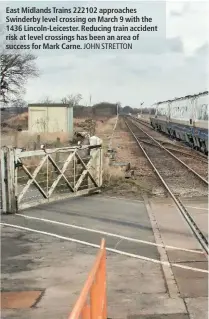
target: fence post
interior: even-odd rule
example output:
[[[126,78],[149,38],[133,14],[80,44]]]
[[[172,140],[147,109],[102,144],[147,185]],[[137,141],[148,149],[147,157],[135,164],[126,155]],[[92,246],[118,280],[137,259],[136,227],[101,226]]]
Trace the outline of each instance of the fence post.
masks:
[[[102,185],[102,177],[103,171],[102,173],[103,167],[103,160],[102,156],[103,152],[102,151],[102,147],[100,147],[98,146],[97,148],[90,151],[91,157],[91,165],[89,169],[90,172],[92,176],[95,180],[99,187],[103,186]],[[90,178],[89,177],[88,187],[90,188],[91,183],[92,183]]]
[[[89,168],[89,172],[90,172],[92,176],[95,180],[97,182],[96,166],[96,164],[95,166],[97,154],[97,149],[92,149],[94,150],[90,150],[90,158],[91,164]],[[93,186],[91,186],[92,184],[92,182],[89,176],[88,179],[88,187],[89,189]],[[95,157],[94,155],[95,153]]]
[[[102,185],[102,177],[103,171],[102,173],[103,169],[103,160],[102,156],[103,152],[102,150],[102,146],[97,148],[97,153],[95,159],[94,167],[95,171],[95,178],[98,185],[100,188]]]
[[[96,150],[96,154],[94,162],[94,163],[95,179],[99,187],[100,177],[100,148],[97,148]]]
[[[41,143],[41,136],[39,135],[37,135],[37,144],[36,145],[37,149],[40,149]]]
[[[33,143],[33,150],[36,150],[37,148],[37,144],[35,140]]]
[[[15,164],[14,149],[9,149],[8,156],[7,168],[8,176],[8,207],[7,212],[10,213],[16,213],[17,207],[16,207],[15,188]]]
[[[57,166],[60,161],[60,153],[58,152],[56,152],[56,157],[55,161],[57,164]],[[56,148],[60,148],[61,146],[60,138],[58,137],[57,136],[56,144]]]
[[[1,182],[2,186],[1,190],[2,202],[2,209],[3,213],[6,213],[7,207],[6,195],[7,191],[6,175],[7,173],[6,155],[6,149],[5,147],[1,149]]]
[[[16,213],[17,211],[17,205],[15,193],[15,162],[14,149],[7,148],[3,150],[2,151],[2,159],[1,163],[2,175],[2,189],[3,213]]]
[[[15,131],[14,134],[14,145],[12,146],[17,147],[18,147],[19,133],[19,131]]]

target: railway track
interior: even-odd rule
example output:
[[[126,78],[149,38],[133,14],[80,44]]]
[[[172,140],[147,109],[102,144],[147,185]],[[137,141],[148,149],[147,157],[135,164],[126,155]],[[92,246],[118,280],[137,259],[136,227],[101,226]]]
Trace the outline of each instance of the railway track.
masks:
[[[171,146],[173,148],[172,151],[180,153],[181,152],[185,154],[186,154],[187,152],[188,156],[193,156],[191,157],[197,158],[206,163],[208,163],[208,156],[190,147],[185,145],[183,142],[179,141],[175,144],[171,142],[163,142],[162,139],[158,138],[156,138],[157,141],[164,145],[168,145],[168,150]],[[147,128],[151,131],[155,132],[160,136],[161,134],[162,138],[164,136],[168,137],[164,134],[159,132],[156,132],[150,124],[144,121],[137,118],[131,118],[135,121]]]
[[[137,124],[130,119],[125,119],[125,122],[128,128],[142,152],[154,170],[160,181],[172,199],[194,234],[206,254],[208,255],[208,240],[189,213],[179,198],[186,195],[195,196],[207,196],[208,192],[208,181],[195,170],[190,167],[179,158],[162,145],[154,138],[147,133]],[[143,140],[148,143],[144,143],[140,141]],[[154,148],[154,144],[159,146]]]
[[[162,142],[161,140],[155,139],[162,145],[151,143],[145,140],[141,139],[141,142],[144,143],[151,144],[155,147],[161,147],[161,145],[163,146],[168,150],[174,153],[183,154],[181,155],[186,156],[195,159],[199,161],[199,160],[204,163],[208,164],[208,160],[195,154],[192,154],[192,150],[187,150],[189,151],[185,152],[185,148],[181,147],[178,145],[173,144],[168,142]],[[169,146],[166,146],[167,145]]]
[[[158,132],[156,135],[156,132],[143,126],[143,125],[134,119],[131,119],[131,121],[142,128],[145,134],[139,137],[140,141],[144,144],[150,144],[155,148],[159,148],[163,147],[169,151],[174,155],[176,154],[178,158],[179,159],[180,159],[192,169],[194,170],[205,179],[208,180],[208,159],[205,158],[203,154],[198,152],[194,152],[194,150],[186,147],[182,147],[178,144],[170,143],[165,140],[159,140],[158,136]],[[150,134],[150,139],[149,137]]]

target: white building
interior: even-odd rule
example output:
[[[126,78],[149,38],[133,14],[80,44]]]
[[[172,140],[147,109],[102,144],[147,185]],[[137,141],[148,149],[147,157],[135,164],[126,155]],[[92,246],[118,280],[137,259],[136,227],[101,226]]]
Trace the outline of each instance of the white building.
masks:
[[[39,104],[28,104],[28,126],[29,132],[33,133],[56,132],[69,132],[71,136],[73,133],[73,107],[66,104],[46,104],[43,103]]]

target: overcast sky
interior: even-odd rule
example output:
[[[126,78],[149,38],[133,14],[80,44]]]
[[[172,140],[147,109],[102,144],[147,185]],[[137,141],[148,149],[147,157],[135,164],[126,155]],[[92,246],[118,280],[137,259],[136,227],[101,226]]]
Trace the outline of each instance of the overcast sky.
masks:
[[[47,51],[38,56],[37,63],[42,75],[37,79],[30,80],[27,85],[25,99],[29,102],[35,102],[47,96],[54,100],[58,100],[65,95],[81,93],[83,97],[83,103],[88,103],[90,94],[92,97],[92,103],[103,101],[115,102],[120,101],[122,106],[129,105],[132,107],[139,107],[142,101],[147,107],[155,102],[207,90],[208,84],[208,54],[209,52],[207,19],[209,11],[207,2],[178,2],[166,2],[166,43],[155,38],[147,43],[146,47],[141,47],[130,54],[128,50],[125,54],[119,54],[113,51],[99,53],[80,54],[70,51],[58,53],[52,55]]]

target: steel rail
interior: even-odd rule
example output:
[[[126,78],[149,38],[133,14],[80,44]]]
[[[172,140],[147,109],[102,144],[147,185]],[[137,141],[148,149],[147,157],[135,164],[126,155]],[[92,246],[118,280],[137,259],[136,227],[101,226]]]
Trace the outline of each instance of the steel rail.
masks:
[[[200,175],[190,167],[181,160],[166,148],[162,145],[154,138],[147,133],[135,123],[132,122],[133,126],[134,125],[145,134],[156,143],[159,147],[163,149],[173,157],[184,166],[189,170],[202,181],[206,184],[208,185],[209,184],[207,180]]]
[[[171,151],[172,152],[176,152],[186,156],[190,156],[196,160],[200,160],[205,163],[208,163],[208,161],[203,158],[200,158],[188,152],[185,152],[181,150],[170,147],[166,147],[164,146],[166,149]],[[161,146],[148,142],[149,141],[144,141],[144,140],[140,138],[139,140],[143,143],[146,144],[151,145],[155,147],[159,147],[158,148]],[[170,142],[169,145],[175,146],[177,145],[172,145]],[[160,142],[161,145],[165,143],[163,143],[161,144]]]
[[[201,160],[206,159],[204,160],[208,160],[208,156],[199,151],[196,150],[190,147],[179,145],[180,148],[188,150],[188,149],[192,152],[193,152],[200,157]],[[147,127],[152,130],[154,130],[152,126],[149,123],[134,117],[130,116],[131,119]],[[162,144],[167,144],[167,143],[172,145],[172,143],[166,142],[162,142]],[[165,134],[164,132],[157,132],[160,134]],[[168,134],[165,135],[169,136],[168,135]]]
[[[135,120],[143,125],[149,127],[147,128],[153,129],[153,128],[150,123],[149,125],[149,122],[145,121],[144,121],[141,119],[139,119],[135,117],[130,116],[130,118]]]
[[[173,193],[153,163],[146,152],[143,148],[143,147],[134,133],[131,129],[127,122],[125,120],[125,123],[131,133],[142,151],[147,159],[154,170],[154,171],[159,178],[165,188],[168,192],[178,208],[179,211],[182,215],[186,221],[195,236],[202,247],[208,256],[209,249],[208,251],[208,243],[207,239],[201,231],[195,222],[179,199]]]

